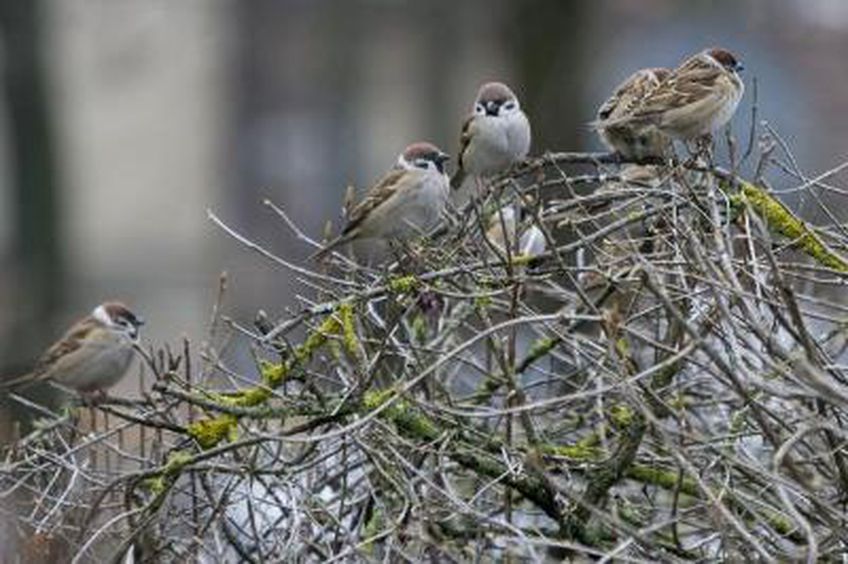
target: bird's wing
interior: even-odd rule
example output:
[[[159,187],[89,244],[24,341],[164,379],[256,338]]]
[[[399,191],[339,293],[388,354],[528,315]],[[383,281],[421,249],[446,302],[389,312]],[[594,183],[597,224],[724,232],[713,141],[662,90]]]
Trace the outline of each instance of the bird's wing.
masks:
[[[457,169],[451,180],[451,187],[457,189],[460,187],[466,175],[465,168],[464,158],[471,140],[472,136],[471,126],[475,115],[471,114],[464,120],[460,136],[460,145],[457,162]]]
[[[343,236],[356,230],[366,218],[372,214],[375,209],[389,200],[404,184],[401,180],[407,172],[405,169],[398,168],[394,168],[385,175],[373,186],[369,189],[364,197],[351,211],[349,220],[342,232]]]
[[[363,199],[351,209],[347,223],[339,236],[326,243],[323,247],[309,257],[314,260],[321,260],[339,246],[356,238],[359,230],[368,217],[372,215],[378,207],[389,205],[394,196],[407,185],[409,181],[404,181],[404,177],[410,171],[400,168],[393,168],[368,190]]]
[[[37,361],[32,371],[24,375],[2,382],[1,386],[5,388],[16,387],[23,384],[36,382],[47,378],[52,369],[62,362],[72,361],[75,353],[91,342],[91,336],[98,322],[89,316],[73,326],[57,341],[46,350]]]
[[[722,75],[722,71],[714,66],[700,61],[691,61],[678,69],[665,81],[645,96],[629,115],[628,119],[640,121],[656,121],[666,112],[670,110],[681,110],[686,107],[700,104],[709,99],[716,96],[716,84]]]

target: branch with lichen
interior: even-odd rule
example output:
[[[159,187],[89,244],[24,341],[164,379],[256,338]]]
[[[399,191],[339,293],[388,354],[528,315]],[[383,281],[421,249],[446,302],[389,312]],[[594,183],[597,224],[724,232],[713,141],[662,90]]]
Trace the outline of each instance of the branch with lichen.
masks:
[[[304,342],[295,348],[290,358],[280,364],[262,363],[260,367],[262,384],[230,393],[203,393],[208,401],[219,404],[223,407],[247,408],[263,404],[273,396],[273,391],[283,385],[297,367],[306,365],[318,350],[325,345],[331,336],[340,336],[347,352],[357,358],[361,353],[360,344],[356,335],[355,322],[352,303],[348,301],[340,303],[335,313],[328,315],[322,323],[308,334]],[[199,420],[188,426],[187,432],[204,449],[210,448],[234,434],[239,418],[236,414],[226,414]]]
[[[731,202],[738,206],[746,206],[765,220],[768,226],[776,233],[790,240],[793,245],[823,266],[827,267],[842,273],[848,273],[848,260],[829,248],[814,230],[794,214],[779,200],[770,194],[765,189],[742,179],[734,178],[735,183],[739,186],[739,193],[731,195]]]

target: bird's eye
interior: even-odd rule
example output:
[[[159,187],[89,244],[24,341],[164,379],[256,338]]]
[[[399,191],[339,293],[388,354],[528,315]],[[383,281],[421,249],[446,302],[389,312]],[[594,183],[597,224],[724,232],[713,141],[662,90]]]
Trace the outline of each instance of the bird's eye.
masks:
[[[516,107],[516,103],[513,101],[509,101],[503,105],[503,108],[508,111],[514,110]]]
[[[475,113],[480,114],[484,114],[485,112],[485,108],[483,104],[479,103],[478,102],[475,106]]]

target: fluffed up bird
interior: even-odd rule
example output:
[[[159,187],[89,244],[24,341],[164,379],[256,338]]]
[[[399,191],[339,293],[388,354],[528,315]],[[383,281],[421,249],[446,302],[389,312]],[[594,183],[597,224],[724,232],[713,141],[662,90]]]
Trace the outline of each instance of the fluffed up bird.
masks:
[[[736,110],[744,92],[744,85],[738,74],[744,67],[729,50],[711,47],[687,59],[656,87],[651,90],[624,115],[603,120],[596,125],[604,129],[624,127],[640,128],[654,126],[662,133],[678,140],[692,140],[709,134],[729,122]]]
[[[668,68],[650,68],[637,71],[616,87],[611,97],[604,102],[598,111],[596,120],[593,124],[603,143],[610,149],[629,159],[642,159],[650,157],[662,157],[666,152],[671,142],[670,138],[658,130],[656,126],[650,123],[631,122],[618,120],[627,116],[655,89],[672,73]]]
[[[527,155],[531,141],[531,130],[529,121],[523,111],[516,96],[508,86],[500,82],[488,82],[480,88],[473,106],[473,112],[465,121],[462,128],[457,170],[451,180],[451,185],[454,190],[460,190],[464,193],[470,190],[468,180],[474,179],[478,182],[482,179],[504,171]],[[462,194],[458,199],[465,200],[468,194]]]
[[[416,234],[424,233],[436,225],[444,212],[450,192],[449,181],[443,167],[449,156],[430,143],[418,142],[410,145],[400,154],[395,165],[374,185],[369,189],[361,202],[354,206],[340,235],[325,245],[323,249],[314,254],[313,258],[320,259],[341,245],[358,240],[371,239],[403,239]]]
[[[51,381],[81,393],[101,392],[113,386],[122,379],[129,368],[134,356],[134,347],[138,340],[139,328],[145,322],[120,302],[106,302],[98,306],[87,316],[78,321],[54,344],[41,356],[32,372],[0,384],[4,389],[21,387],[39,382]]]

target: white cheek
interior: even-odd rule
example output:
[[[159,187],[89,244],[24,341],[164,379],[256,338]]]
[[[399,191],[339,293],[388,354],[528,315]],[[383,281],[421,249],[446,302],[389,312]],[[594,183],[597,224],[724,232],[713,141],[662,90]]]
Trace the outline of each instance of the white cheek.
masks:
[[[92,317],[101,323],[105,326],[112,326],[112,321],[110,317],[103,306],[101,305],[94,309],[92,313]]]

